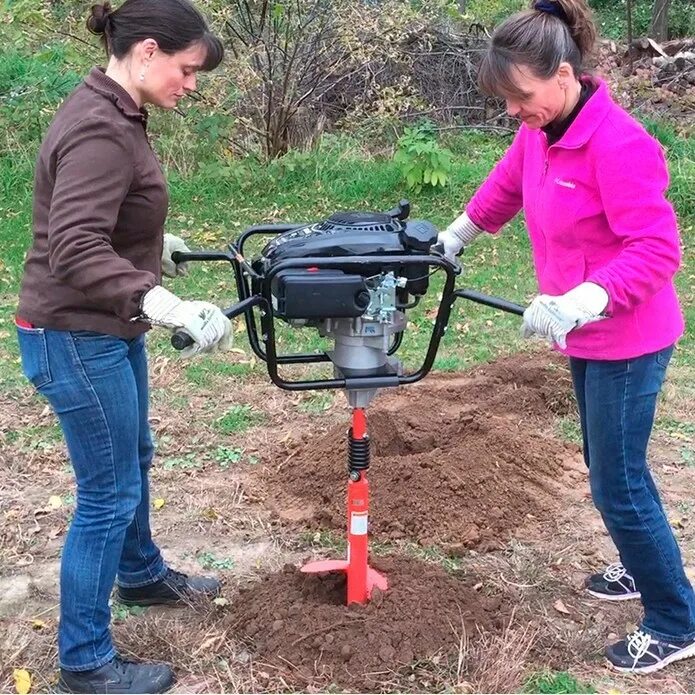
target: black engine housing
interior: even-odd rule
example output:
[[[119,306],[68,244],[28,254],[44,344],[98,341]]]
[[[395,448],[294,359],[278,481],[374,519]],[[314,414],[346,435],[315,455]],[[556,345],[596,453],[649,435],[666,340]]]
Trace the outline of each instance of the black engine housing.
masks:
[[[325,221],[296,228],[276,236],[263,248],[261,257],[253,262],[253,268],[260,276],[266,276],[269,270],[282,261],[306,258],[327,258],[380,256],[379,263],[361,265],[361,274],[314,268],[281,270],[272,280],[272,293],[276,301],[275,313],[283,319],[308,319],[362,316],[368,305],[367,278],[390,272],[407,279],[407,285],[399,291],[403,302],[407,301],[408,294],[417,297],[424,295],[428,287],[428,265],[422,262],[404,263],[396,261],[392,264],[384,263],[384,256],[426,255],[437,239],[437,228],[427,220],[404,220],[407,212],[402,209],[391,213],[359,212],[336,212]]]

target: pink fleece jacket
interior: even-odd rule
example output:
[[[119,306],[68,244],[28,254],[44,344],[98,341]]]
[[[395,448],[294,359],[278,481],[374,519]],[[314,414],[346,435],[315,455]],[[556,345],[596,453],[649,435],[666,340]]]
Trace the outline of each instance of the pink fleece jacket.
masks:
[[[660,145],[630,116],[613,101],[604,82],[597,80],[598,87],[560,140],[548,148],[544,132],[521,125],[513,143],[468,204],[467,214],[479,227],[494,234],[523,208],[531,244],[540,293],[559,296],[587,280],[603,287],[609,295],[608,318],[569,332],[565,354],[586,359],[619,360],[651,353],[675,343],[683,333],[684,323],[673,281],[682,259],[675,212],[664,196],[668,185],[667,165]]]

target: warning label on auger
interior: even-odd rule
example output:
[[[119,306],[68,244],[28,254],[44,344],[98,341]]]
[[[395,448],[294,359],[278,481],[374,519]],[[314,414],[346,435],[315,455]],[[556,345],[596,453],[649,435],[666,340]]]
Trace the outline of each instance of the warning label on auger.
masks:
[[[354,535],[366,535],[368,531],[368,512],[354,512],[351,514],[350,525],[350,533]]]

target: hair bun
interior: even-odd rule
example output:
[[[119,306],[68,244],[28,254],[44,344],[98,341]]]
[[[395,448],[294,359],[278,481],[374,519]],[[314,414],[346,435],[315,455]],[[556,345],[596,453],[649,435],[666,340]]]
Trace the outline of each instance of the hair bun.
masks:
[[[95,34],[102,34],[106,33],[112,11],[111,3],[107,0],[105,2],[92,5],[90,12],[90,15],[87,20],[87,27],[89,31]]]

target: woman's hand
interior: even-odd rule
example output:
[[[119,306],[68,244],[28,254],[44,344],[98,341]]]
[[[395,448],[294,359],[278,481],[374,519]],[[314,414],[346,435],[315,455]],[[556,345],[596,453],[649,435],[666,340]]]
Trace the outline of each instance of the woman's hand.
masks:
[[[585,282],[563,295],[553,296],[542,294],[536,297],[524,312],[521,332],[523,337],[527,338],[535,334],[557,344],[562,348],[566,349],[566,337],[569,332],[586,324],[603,318],[602,313],[608,304],[609,297],[606,291],[596,283]]]
[[[216,305],[202,301],[184,301],[161,286],[156,286],[144,294],[141,306],[142,312],[141,318],[153,324],[186,332],[195,342],[181,352],[182,357],[190,357],[200,352],[224,351],[232,348],[233,332],[231,322]]]
[[[445,257],[453,262],[456,256],[460,254],[464,247],[472,242],[478,235],[484,231],[473,222],[468,216],[466,212],[464,212],[443,231],[438,234],[437,243],[443,246]]]
[[[173,278],[177,276],[184,276],[188,274],[188,263],[184,262],[176,264],[172,259],[172,255],[174,251],[186,252],[190,252],[189,248],[183,240],[179,237],[169,233],[164,234],[162,257],[162,271],[165,276]]]

